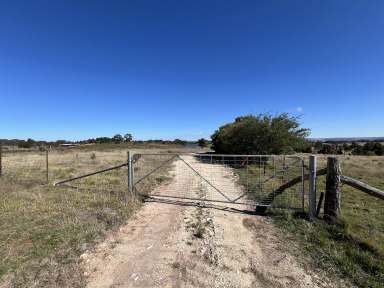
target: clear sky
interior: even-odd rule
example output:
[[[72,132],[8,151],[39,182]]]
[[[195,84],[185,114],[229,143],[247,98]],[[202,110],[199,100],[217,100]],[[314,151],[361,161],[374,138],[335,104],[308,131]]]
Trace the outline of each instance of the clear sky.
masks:
[[[169,139],[176,138],[193,139],[209,136],[219,126],[243,114],[266,112],[274,113],[287,112],[301,116],[302,125],[312,129],[311,137],[384,136],[384,0],[319,0],[211,1],[207,0],[103,1],[0,0],[0,138],[79,139],[130,132],[138,139],[159,138]]]

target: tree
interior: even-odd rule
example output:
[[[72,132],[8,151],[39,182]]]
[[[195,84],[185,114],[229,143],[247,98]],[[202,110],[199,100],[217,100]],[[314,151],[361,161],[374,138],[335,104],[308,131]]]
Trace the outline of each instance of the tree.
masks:
[[[198,145],[202,148],[206,147],[208,145],[208,141],[206,139],[202,138],[197,141]]]
[[[134,139],[133,138],[132,134],[128,133],[124,135],[124,141],[126,142],[130,142]]]
[[[108,143],[112,142],[113,139],[108,137],[98,137],[95,139],[96,143]]]
[[[173,142],[175,143],[173,144],[185,146],[187,143],[187,141],[178,139],[175,139]]]
[[[373,152],[374,151],[376,155],[380,156],[384,155],[384,147],[381,143],[377,142],[376,141],[373,148]]]
[[[316,152],[318,152],[322,150],[324,145],[321,141],[316,141],[314,147]]]
[[[343,143],[342,146],[343,150],[346,151],[350,151],[351,149],[351,145],[347,143]]]
[[[323,154],[342,154],[343,152],[342,146],[340,146],[336,144],[332,144],[324,143],[322,149],[318,151],[318,153]]]
[[[226,154],[275,154],[290,153],[302,149],[306,142],[306,138],[309,134],[309,129],[301,128],[297,117],[291,117],[287,112],[276,116],[268,114],[250,115],[236,118],[235,122],[227,124],[221,127],[211,136],[212,140],[212,147],[215,152]]]
[[[33,139],[29,138],[29,139],[26,140],[28,141],[22,140],[20,140],[17,145],[18,145],[19,148],[32,148],[36,143]]]
[[[123,138],[121,134],[116,134],[112,139],[115,143],[119,143],[123,142]]]
[[[379,156],[383,155],[384,149],[383,151],[383,146],[381,143],[377,142],[368,142],[363,145],[363,154],[366,155],[379,155]]]

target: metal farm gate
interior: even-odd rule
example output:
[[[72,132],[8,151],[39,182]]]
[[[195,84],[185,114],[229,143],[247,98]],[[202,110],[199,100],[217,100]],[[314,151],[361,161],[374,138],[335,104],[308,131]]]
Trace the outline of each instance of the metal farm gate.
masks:
[[[199,202],[213,202],[230,204],[299,209],[304,209],[304,172],[304,160],[296,156],[254,155],[227,155],[205,154],[133,154],[129,153],[128,160],[116,166],[82,175],[78,175],[71,178],[57,182],[56,186],[64,185],[68,187],[110,191],[119,195],[124,195],[125,199],[136,194],[142,197],[162,199],[172,199],[182,201],[187,200]]]
[[[271,206],[285,208],[304,209],[304,162],[302,158],[295,156],[256,155],[227,155],[205,154],[135,154],[132,159],[133,171],[133,181],[132,185],[133,191],[145,197],[180,199],[199,201],[216,202],[257,206]],[[293,178],[296,184],[290,188],[283,185],[289,183]]]

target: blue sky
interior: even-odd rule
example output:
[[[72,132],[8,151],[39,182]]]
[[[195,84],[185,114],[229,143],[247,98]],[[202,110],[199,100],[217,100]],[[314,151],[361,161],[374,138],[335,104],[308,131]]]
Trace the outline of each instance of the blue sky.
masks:
[[[219,126],[245,114],[267,112],[273,113],[286,112],[301,116],[302,125],[312,129],[311,137],[384,136],[384,0],[332,0],[198,1],[167,0],[149,1],[144,0],[132,1],[40,1],[0,0],[0,138],[79,139],[130,132],[138,139],[158,138],[171,139],[176,138],[193,139],[209,136]]]

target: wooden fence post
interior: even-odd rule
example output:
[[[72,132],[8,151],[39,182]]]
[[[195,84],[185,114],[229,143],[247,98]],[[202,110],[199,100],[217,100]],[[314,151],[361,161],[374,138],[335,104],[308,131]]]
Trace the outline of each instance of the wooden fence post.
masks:
[[[341,192],[340,194],[341,176],[341,172],[339,160],[335,157],[328,157],[327,162],[327,166],[326,189],[324,205],[324,220],[330,223],[335,223],[340,213],[340,200]]]
[[[309,158],[309,207],[309,211],[308,216],[309,214],[309,219],[312,220],[316,218],[316,190],[317,176],[316,172],[317,166],[317,157],[314,155],[310,155]]]

